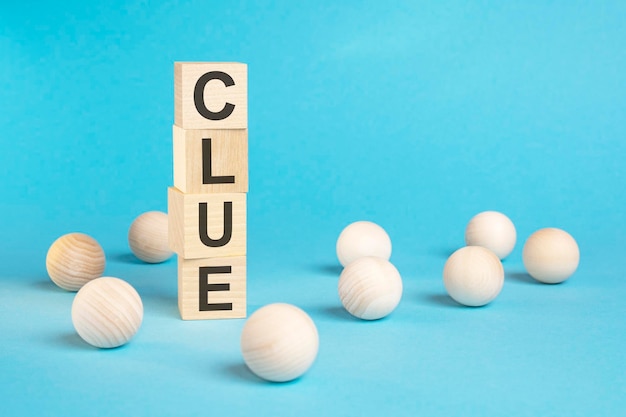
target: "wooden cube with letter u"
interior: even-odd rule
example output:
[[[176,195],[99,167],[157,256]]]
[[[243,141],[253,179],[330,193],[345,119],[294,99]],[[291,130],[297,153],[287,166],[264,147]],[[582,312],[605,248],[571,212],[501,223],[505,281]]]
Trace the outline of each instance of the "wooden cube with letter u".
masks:
[[[246,256],[233,257],[198,259],[191,259],[178,258],[178,299],[179,309],[182,319],[191,320],[233,318],[244,318],[246,314]]]
[[[246,193],[189,194],[183,193],[175,187],[170,187],[168,191],[169,243],[170,248],[182,258],[189,259],[238,256],[246,255]]]

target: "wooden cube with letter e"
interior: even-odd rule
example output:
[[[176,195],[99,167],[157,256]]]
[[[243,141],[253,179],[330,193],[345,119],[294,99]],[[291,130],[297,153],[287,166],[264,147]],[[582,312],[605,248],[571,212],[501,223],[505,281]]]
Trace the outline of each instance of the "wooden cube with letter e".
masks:
[[[246,314],[246,256],[197,259],[178,258],[178,298],[180,314],[184,320],[235,318],[244,318]]]

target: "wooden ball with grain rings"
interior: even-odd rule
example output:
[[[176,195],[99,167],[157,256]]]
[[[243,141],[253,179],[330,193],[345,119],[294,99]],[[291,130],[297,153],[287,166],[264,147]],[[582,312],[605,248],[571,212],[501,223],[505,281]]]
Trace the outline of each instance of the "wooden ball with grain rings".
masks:
[[[50,278],[59,287],[69,291],[77,291],[88,282],[101,276],[104,272],[106,260],[104,252],[101,246],[94,238],[82,233],[72,233],[61,236],[50,247],[47,253],[46,260],[46,268]]]
[[[448,293],[454,300],[463,305],[475,307],[486,305],[496,298],[503,286],[504,280],[504,271],[501,261],[497,255],[490,250],[479,246],[466,246],[454,252],[446,262],[443,273],[444,285]]]
[[[136,333],[141,325],[143,317],[143,305],[140,297],[136,290],[125,281],[114,277],[102,277],[91,281],[82,287],[75,296],[72,306],[72,321],[76,331],[82,339],[93,346],[101,348],[114,348],[126,344]]]
[[[148,263],[160,263],[169,259],[173,253],[169,248],[168,239],[168,214],[158,211],[150,211],[140,215],[134,220],[129,229],[128,236],[129,245],[134,255],[141,260]]]
[[[579,248],[576,241],[570,234],[563,230],[556,228],[544,228],[533,233],[527,240],[523,249],[523,262],[526,269],[530,276],[543,283],[552,284],[560,283],[568,279],[576,270],[579,264],[580,255]]]
[[[516,230],[514,224],[507,216],[502,213],[494,211],[484,211],[474,216],[467,225],[465,233],[466,246],[481,246],[493,251],[501,260],[510,255],[514,248],[516,243]]]
[[[369,256],[373,256],[389,260],[392,252],[392,243],[388,234],[382,227],[375,223],[368,221],[358,221],[348,225],[343,229],[338,238],[336,244],[336,251],[338,259],[342,266],[346,266],[358,258]]]
[[[338,285],[338,293],[342,304],[347,311],[355,317],[365,320],[376,320],[388,316],[398,305],[401,299],[403,291],[403,284],[400,274],[393,264],[384,259],[376,257],[362,257],[348,264],[341,273]]]
[[[293,380],[304,374],[314,362],[318,352],[319,340],[317,329],[312,319],[302,310],[292,305],[283,303],[276,303],[267,305],[257,310],[247,319],[241,334],[241,350],[244,361],[250,370],[259,377],[272,382],[284,382]]]

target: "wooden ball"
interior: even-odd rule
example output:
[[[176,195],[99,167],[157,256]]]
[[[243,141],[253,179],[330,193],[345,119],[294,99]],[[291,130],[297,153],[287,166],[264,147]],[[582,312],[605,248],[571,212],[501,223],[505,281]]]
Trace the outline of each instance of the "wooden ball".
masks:
[[[390,314],[397,306],[401,300],[403,289],[402,279],[397,269],[387,260],[375,257],[363,257],[352,262],[344,268],[340,276],[338,287],[339,296],[343,305],[348,312],[356,317],[367,320],[374,320],[382,318]]]
[[[392,250],[391,240],[385,230],[377,224],[367,221],[357,221],[344,228],[339,237],[336,244],[336,250],[339,261],[344,266],[359,258],[367,256],[373,256],[382,258],[386,260],[390,258]]]
[[[47,253],[46,260],[46,268],[50,278],[55,284],[64,289],[70,291],[77,291],[86,283],[96,278],[101,276],[104,271],[106,262],[104,251],[97,241],[88,235],[80,233],[71,233],[60,237],[52,244]]]
[[[130,248],[136,257],[145,262],[152,263],[159,263],[168,260],[173,254],[169,247],[168,238],[168,214],[158,211],[151,211],[142,214],[135,219],[131,225],[128,234],[128,240]]]
[[[446,262],[443,273],[443,281],[448,294],[458,303],[468,306],[482,306],[487,304],[497,297],[501,290],[504,282],[504,269],[498,256],[488,249],[478,246],[466,246],[454,252]]]
[[[568,279],[576,270],[578,266],[580,257],[579,248],[576,241],[570,234],[563,230],[555,228],[545,228],[537,231],[528,238],[523,249],[523,262],[528,273],[535,279],[541,282],[546,283],[553,284],[562,282]]]
[[[309,369],[317,356],[319,344],[318,333],[315,325],[311,318],[302,310],[292,305],[280,303],[276,303],[262,307],[251,315],[244,325],[241,336],[241,348],[244,361],[250,370],[258,376],[268,381],[279,382],[289,381],[299,377]]]
[[[79,290],[74,299],[72,306],[72,322],[79,336],[88,343],[99,348],[114,348],[126,344],[136,333],[141,325],[143,317],[143,307],[141,299],[136,290],[128,283],[118,278],[110,277],[101,277],[86,284]]]
[[[491,250],[501,259],[506,258],[514,249],[516,242],[516,230],[512,221],[505,215],[499,212],[493,211],[485,211],[474,216],[469,222],[466,228],[465,235],[465,241],[468,246],[481,246]]]

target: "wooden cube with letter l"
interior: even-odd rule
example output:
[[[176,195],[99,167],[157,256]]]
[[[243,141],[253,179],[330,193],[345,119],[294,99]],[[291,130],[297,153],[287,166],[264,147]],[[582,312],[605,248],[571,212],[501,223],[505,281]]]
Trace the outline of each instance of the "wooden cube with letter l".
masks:
[[[248,129],[201,130],[197,129],[184,129],[173,125],[174,182],[174,186],[184,193],[244,193],[248,191]]]

